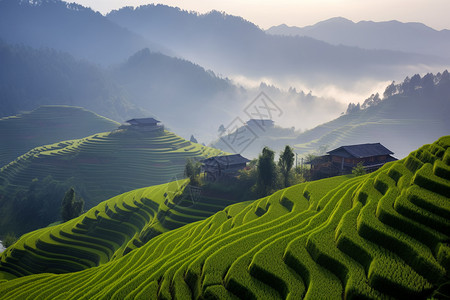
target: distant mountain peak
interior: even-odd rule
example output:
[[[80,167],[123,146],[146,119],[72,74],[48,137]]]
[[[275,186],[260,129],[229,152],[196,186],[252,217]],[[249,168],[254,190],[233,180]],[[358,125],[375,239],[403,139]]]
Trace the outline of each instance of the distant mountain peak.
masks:
[[[346,23],[351,24],[355,24],[354,22],[350,20],[343,17],[332,17],[334,18],[330,18],[323,21],[321,21],[315,24],[316,25],[320,24],[339,23],[343,24]]]
[[[355,22],[342,17],[334,17],[309,26],[301,27],[281,25],[272,27],[266,30],[266,33],[274,35],[302,36],[312,38],[326,42],[333,45],[342,45],[367,49],[379,49],[429,55],[445,58],[450,58],[450,31],[446,30],[438,31],[422,23],[416,22],[402,22],[397,20],[379,21],[364,20]]]

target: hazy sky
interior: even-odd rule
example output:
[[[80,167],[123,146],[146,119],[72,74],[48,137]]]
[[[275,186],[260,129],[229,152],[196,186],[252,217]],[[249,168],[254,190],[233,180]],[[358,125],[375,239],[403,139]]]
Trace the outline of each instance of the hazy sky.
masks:
[[[362,20],[382,21],[397,20],[404,22],[420,22],[439,30],[444,29],[450,29],[450,0],[280,0],[276,1],[272,0],[168,0],[157,1],[118,0],[65,0],[69,2],[75,2],[105,14],[111,10],[120,8],[124,6],[137,6],[152,3],[159,3],[179,7],[186,10],[192,10],[204,13],[214,9],[234,15],[239,15],[264,29],[284,23],[291,26],[302,26],[311,25],[326,19],[339,16],[344,17],[356,22]]]

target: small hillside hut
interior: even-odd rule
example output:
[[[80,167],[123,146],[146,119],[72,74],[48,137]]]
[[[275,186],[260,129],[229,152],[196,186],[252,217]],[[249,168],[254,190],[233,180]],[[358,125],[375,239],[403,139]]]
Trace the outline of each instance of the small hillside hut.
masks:
[[[398,160],[394,157],[390,155],[394,153],[379,143],[370,143],[364,144],[342,146],[328,152],[327,155],[317,157],[311,161],[306,163],[311,164],[311,172],[314,179],[340,175],[345,174],[350,174],[353,168],[357,166],[358,163],[362,163],[367,172],[371,172],[376,170],[383,166],[385,163]]]
[[[274,127],[274,121],[270,119],[251,119],[247,121],[246,124],[247,125],[251,127],[257,126],[263,128],[270,128]]]
[[[161,122],[153,118],[139,118],[137,119],[132,119],[125,122],[129,124],[130,125],[125,126],[121,126],[121,128],[132,129],[132,130],[143,131],[154,131],[163,130],[163,126],[159,124],[161,123]]]
[[[218,179],[230,178],[238,176],[238,171],[245,168],[247,164],[250,160],[244,157],[239,154],[234,154],[232,155],[216,156],[206,159],[202,161],[202,170],[205,174],[206,179],[210,181],[214,181]]]

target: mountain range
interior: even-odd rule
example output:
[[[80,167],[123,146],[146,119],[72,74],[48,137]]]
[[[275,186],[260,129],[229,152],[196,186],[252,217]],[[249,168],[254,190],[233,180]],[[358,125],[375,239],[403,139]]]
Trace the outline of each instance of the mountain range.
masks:
[[[292,120],[302,115],[301,128],[310,128],[336,117],[339,111],[344,109],[343,105],[331,99],[308,95],[303,92],[285,91],[263,84],[255,88],[245,88],[226,78],[221,78],[214,73],[188,61],[153,52],[146,48],[136,53],[121,63],[108,67],[103,67],[84,60],[78,59],[67,53],[50,49],[35,49],[27,46],[13,45],[0,41],[0,63],[4,66],[0,70],[0,100],[3,104],[0,108],[0,116],[10,116],[25,111],[31,111],[42,105],[60,105],[81,106],[119,122],[123,122],[134,117],[154,116],[164,122],[164,124],[186,138],[193,134],[205,143],[217,137],[216,131],[209,128],[218,128],[220,124],[228,124],[243,111],[262,90],[266,90]],[[291,122],[284,122],[285,127]],[[309,111],[304,111],[307,106]]]
[[[438,56],[446,58],[450,58],[450,30],[445,29],[438,31],[420,23],[403,23],[395,20],[382,22],[362,21],[356,23],[341,17],[337,17],[322,21],[310,26],[301,27],[282,25],[274,26],[266,30],[266,33],[277,35],[294,36],[302,36],[309,37],[335,45],[341,45],[357,47],[365,49],[381,49],[405,52],[418,53],[428,55]]]
[[[65,2],[58,0],[33,0],[29,1],[15,0],[0,0],[0,38],[9,43],[16,44],[22,44],[38,48],[52,48],[60,51],[69,52],[77,58],[81,58],[106,65],[119,62],[142,48],[150,47],[155,51],[169,51],[110,21],[100,14],[78,4]]]
[[[108,13],[107,18],[123,27],[172,50],[178,55],[225,75],[240,75],[258,79],[266,77],[282,80],[300,81],[311,85],[319,80],[326,80],[336,84],[343,84],[363,78],[395,78],[404,73],[404,68],[421,64],[434,66],[449,62],[449,60],[421,54],[412,54],[416,51],[399,52],[377,48],[365,49],[341,45],[337,46],[308,37],[271,35],[265,32],[254,24],[239,17],[216,11],[200,14],[162,5],[146,5],[135,8],[127,7]]]
[[[363,78],[379,79],[405,77],[405,67],[410,67],[409,72],[415,72],[411,68],[426,64],[430,69],[449,66],[448,55],[443,59],[418,50],[410,42],[411,48],[386,50],[385,47],[375,47],[369,42],[366,47],[356,48],[352,46],[335,45],[308,37],[271,35],[265,32],[256,25],[240,17],[216,11],[201,14],[163,5],[146,5],[135,8],[127,7],[111,12],[105,16],[79,5],[71,4],[58,0],[35,0],[31,1],[9,0],[1,0],[0,5],[0,37],[8,43],[29,45],[33,47],[47,47],[67,52],[78,58],[88,59],[92,62],[107,65],[120,63],[141,49],[148,48],[153,52],[160,52],[170,56],[184,58],[222,75],[232,77],[243,76],[256,80],[266,77],[285,83],[297,81],[307,85],[311,88],[326,80],[333,84],[352,86],[353,81]],[[425,38],[426,49],[449,49],[438,42],[433,31],[427,31],[420,36]],[[362,35],[371,36],[372,32],[370,28],[363,31]]]

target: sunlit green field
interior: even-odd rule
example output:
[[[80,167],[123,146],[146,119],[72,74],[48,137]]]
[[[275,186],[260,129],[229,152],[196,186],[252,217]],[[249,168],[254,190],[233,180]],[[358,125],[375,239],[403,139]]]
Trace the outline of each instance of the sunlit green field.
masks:
[[[0,270],[5,281],[0,284],[0,299],[187,299],[195,298],[234,299],[320,299],[355,298],[376,299],[393,297],[398,298],[441,298],[448,294],[450,258],[449,238],[450,228],[450,135],[430,145],[425,145],[402,160],[388,164],[376,172],[364,176],[348,178],[338,177],[293,186],[256,201],[234,204],[208,218],[155,236],[142,245],[137,243],[124,256],[122,250],[134,243],[135,239],[122,236],[133,236],[134,228],[141,228],[131,216],[149,214],[141,205],[151,208],[136,196],[133,201],[122,195],[112,199],[67,224],[32,233],[24,237],[1,256]],[[91,219],[105,224],[101,229],[110,231],[96,238],[88,239]],[[87,266],[81,272],[70,272],[72,264],[91,264],[96,254],[100,263],[96,268]],[[152,192],[156,203],[164,202],[160,185],[143,191]],[[73,245],[65,241],[62,252],[54,251],[57,243],[50,233],[61,239],[72,239]],[[52,266],[54,274],[36,272],[40,265]],[[106,214],[106,206],[111,207],[111,215],[120,214],[117,220]],[[73,232],[79,222],[86,225]],[[174,199],[167,193],[167,203]],[[171,184],[179,187],[184,185],[176,182]],[[116,248],[106,246],[117,242]],[[95,244],[97,239],[106,245]]]

